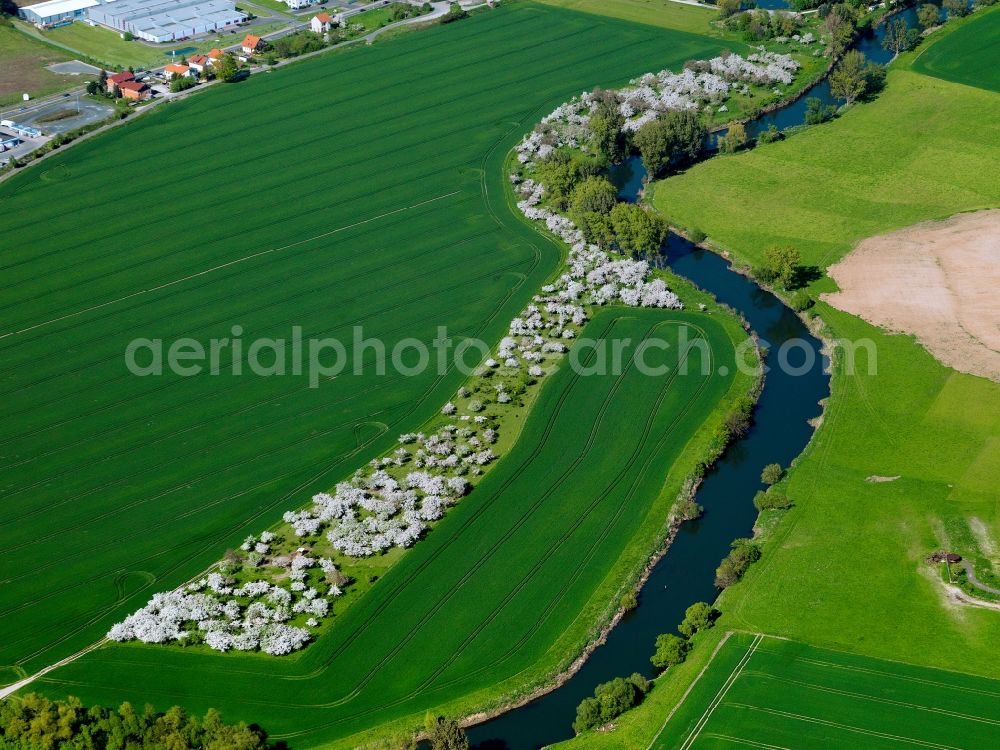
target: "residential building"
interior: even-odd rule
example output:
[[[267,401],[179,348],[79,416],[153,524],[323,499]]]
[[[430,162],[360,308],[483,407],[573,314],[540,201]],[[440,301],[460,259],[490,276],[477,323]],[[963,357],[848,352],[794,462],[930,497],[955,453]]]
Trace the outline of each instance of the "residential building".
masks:
[[[120,93],[120,88],[121,84],[135,80],[134,74],[130,71],[126,70],[118,73],[108,75],[105,82],[108,94],[117,95]]]
[[[199,75],[203,72],[205,68],[210,62],[208,56],[199,54],[195,54],[188,58],[188,66],[193,72]]]
[[[175,63],[172,63],[165,66],[164,71],[164,76],[169,80],[175,77],[192,77],[193,75],[191,68],[188,65]]]
[[[119,85],[121,94],[123,98],[138,101],[149,100],[152,96],[152,90],[147,84],[136,81],[126,81]]]
[[[312,31],[318,34],[329,32],[331,26],[332,20],[331,16],[325,12],[320,12],[311,19],[311,27]]]
[[[242,42],[242,51],[244,55],[249,56],[264,48],[264,43],[261,37],[250,34],[248,34]]]
[[[284,0],[288,7],[293,10],[305,8],[312,4],[312,0]]]

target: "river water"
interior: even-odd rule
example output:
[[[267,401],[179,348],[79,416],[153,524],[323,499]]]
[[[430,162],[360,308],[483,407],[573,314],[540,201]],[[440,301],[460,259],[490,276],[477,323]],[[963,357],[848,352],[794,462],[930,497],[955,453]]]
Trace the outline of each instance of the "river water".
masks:
[[[638,607],[626,615],[574,676],[556,690],[524,706],[468,730],[469,739],[477,750],[531,750],[571,738],[576,706],[602,682],[637,671],[652,677],[651,656],[657,634],[674,631],[690,603],[715,600],[714,571],[734,538],[750,536],[757,513],[751,499],[762,486],[759,473],[766,464],[776,462],[786,467],[804,449],[814,432],[810,422],[821,413],[820,401],[829,395],[829,377],[820,350],[822,343],[811,334],[799,318],[773,295],[731,269],[727,261],[671,233],[659,261],[740,312],[769,349],[765,361],[767,376],[749,433],[732,445],[706,476],[695,499],[706,510],[699,520],[683,524],[666,555],[658,562],[640,593]],[[823,79],[792,104],[746,124],[751,138],[773,124],[781,131],[804,124],[807,98],[816,97],[825,105],[836,103]],[[611,170],[621,200],[636,201],[646,172],[639,157],[632,157]],[[871,61],[884,64],[893,56],[881,47],[885,27],[877,27],[854,45]],[[911,26],[916,25],[916,9],[910,8],[899,14]],[[760,7],[787,8],[785,0],[764,0]]]

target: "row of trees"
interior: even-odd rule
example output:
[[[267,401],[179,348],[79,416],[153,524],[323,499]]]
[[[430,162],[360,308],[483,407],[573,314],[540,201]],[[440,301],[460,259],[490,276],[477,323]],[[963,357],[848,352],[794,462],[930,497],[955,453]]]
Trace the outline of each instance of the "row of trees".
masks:
[[[263,750],[277,746],[268,743],[266,733],[256,726],[225,724],[217,710],[210,709],[203,718],[189,716],[181,707],[174,707],[165,713],[157,713],[148,705],[140,712],[127,702],[116,709],[99,706],[86,707],[75,697],[54,701],[38,694],[31,693],[19,699],[10,699],[0,703],[0,747],[11,750],[132,750],[169,748],[173,750]]]
[[[597,686],[593,697],[586,698],[578,705],[574,729],[578,733],[605,725],[633,707],[641,703],[652,687],[652,683],[640,674],[635,673],[626,678],[619,677]],[[697,633],[711,628],[722,613],[706,602],[698,602],[687,608],[683,620],[678,627],[679,634],[662,634],[656,638],[656,650],[650,661],[659,671],[683,662],[692,646],[690,638]]]
[[[798,33],[802,24],[800,17],[790,13],[776,12],[760,9],[729,15],[726,24],[727,28],[737,31],[742,32],[745,40],[750,43],[758,42],[776,37],[790,37]]]

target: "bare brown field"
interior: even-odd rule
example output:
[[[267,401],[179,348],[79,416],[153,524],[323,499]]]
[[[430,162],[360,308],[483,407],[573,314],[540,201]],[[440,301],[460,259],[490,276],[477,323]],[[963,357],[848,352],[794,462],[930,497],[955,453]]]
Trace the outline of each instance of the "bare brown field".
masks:
[[[923,223],[895,232],[863,240],[845,259],[829,268],[829,273],[842,291],[823,295],[824,301],[888,330],[912,334],[941,362],[954,369],[1000,381],[1000,209],[956,215],[944,221]]]

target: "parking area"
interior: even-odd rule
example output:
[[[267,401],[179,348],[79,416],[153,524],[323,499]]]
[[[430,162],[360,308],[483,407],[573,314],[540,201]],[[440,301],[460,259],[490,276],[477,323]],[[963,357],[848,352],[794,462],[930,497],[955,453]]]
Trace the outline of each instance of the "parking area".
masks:
[[[56,100],[9,110],[3,114],[4,117],[40,130],[47,135],[53,135],[69,131],[91,123],[106,119],[115,110],[112,106],[91,100],[75,94],[66,94]]]
[[[74,60],[66,62],[56,63],[46,66],[46,69],[52,72],[63,75],[97,75],[101,72],[99,68],[78,60]]]

